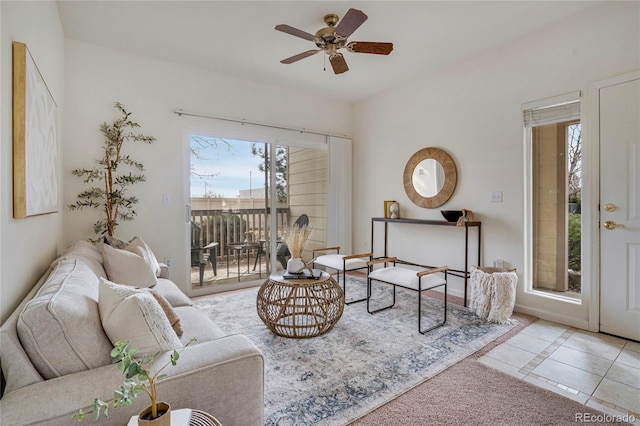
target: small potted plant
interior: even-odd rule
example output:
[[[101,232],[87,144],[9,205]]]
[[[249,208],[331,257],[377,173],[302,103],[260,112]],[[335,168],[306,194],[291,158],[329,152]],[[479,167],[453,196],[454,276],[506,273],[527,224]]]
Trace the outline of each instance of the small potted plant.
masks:
[[[114,409],[121,405],[130,406],[139,393],[143,391],[149,396],[151,405],[139,413],[138,424],[161,425],[170,425],[170,408],[169,404],[157,401],[156,382],[165,377],[161,372],[170,364],[175,366],[182,350],[197,340],[193,337],[180,351],[174,350],[169,359],[164,365],[154,372],[149,369],[161,352],[157,352],[151,356],[146,354],[136,359],[137,349],[134,347],[129,348],[130,341],[116,341],[110,354],[114,363],[118,363],[118,369],[125,375],[125,379],[118,389],[114,390],[114,398],[111,402]],[[83,421],[86,415],[93,413],[94,420],[99,420],[101,412],[108,418],[109,403],[96,398],[90,411],[85,411],[81,409],[72,416],[79,421]]]

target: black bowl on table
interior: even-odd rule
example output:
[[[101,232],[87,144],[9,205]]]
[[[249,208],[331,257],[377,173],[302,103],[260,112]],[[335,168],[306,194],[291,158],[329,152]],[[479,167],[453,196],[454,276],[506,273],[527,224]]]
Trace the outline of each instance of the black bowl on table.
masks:
[[[449,222],[457,222],[458,220],[462,215],[462,210],[441,210],[441,213],[445,219]]]

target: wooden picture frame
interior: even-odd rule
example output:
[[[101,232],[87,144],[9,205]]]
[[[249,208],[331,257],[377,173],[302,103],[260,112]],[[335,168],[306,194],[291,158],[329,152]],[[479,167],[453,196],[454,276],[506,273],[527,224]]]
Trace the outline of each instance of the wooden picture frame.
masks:
[[[13,46],[13,190],[13,218],[24,218],[30,216],[57,212],[59,195],[58,128],[58,116],[56,104],[25,43],[14,41]]]

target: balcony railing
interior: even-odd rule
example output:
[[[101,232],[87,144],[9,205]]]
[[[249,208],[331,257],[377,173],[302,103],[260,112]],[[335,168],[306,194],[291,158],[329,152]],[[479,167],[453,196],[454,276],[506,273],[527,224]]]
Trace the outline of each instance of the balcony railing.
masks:
[[[218,242],[217,253],[218,261],[226,256],[228,244],[249,241],[270,240],[267,230],[270,225],[270,209],[229,209],[191,210],[191,220],[201,227],[200,241],[192,241],[192,247],[203,247],[213,242]],[[276,208],[276,215],[277,229],[273,233],[278,240],[282,235],[284,230],[289,225],[289,208]]]

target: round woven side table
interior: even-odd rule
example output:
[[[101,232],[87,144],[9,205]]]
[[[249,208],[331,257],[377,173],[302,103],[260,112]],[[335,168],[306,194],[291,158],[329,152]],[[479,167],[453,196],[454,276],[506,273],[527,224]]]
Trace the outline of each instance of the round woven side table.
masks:
[[[285,279],[282,271],[272,274],[259,289],[257,297],[257,311],[260,318],[271,331],[280,336],[295,338],[306,338],[318,336],[329,331],[342,315],[344,307],[344,295],[342,289],[328,273],[322,272],[318,279]]]

